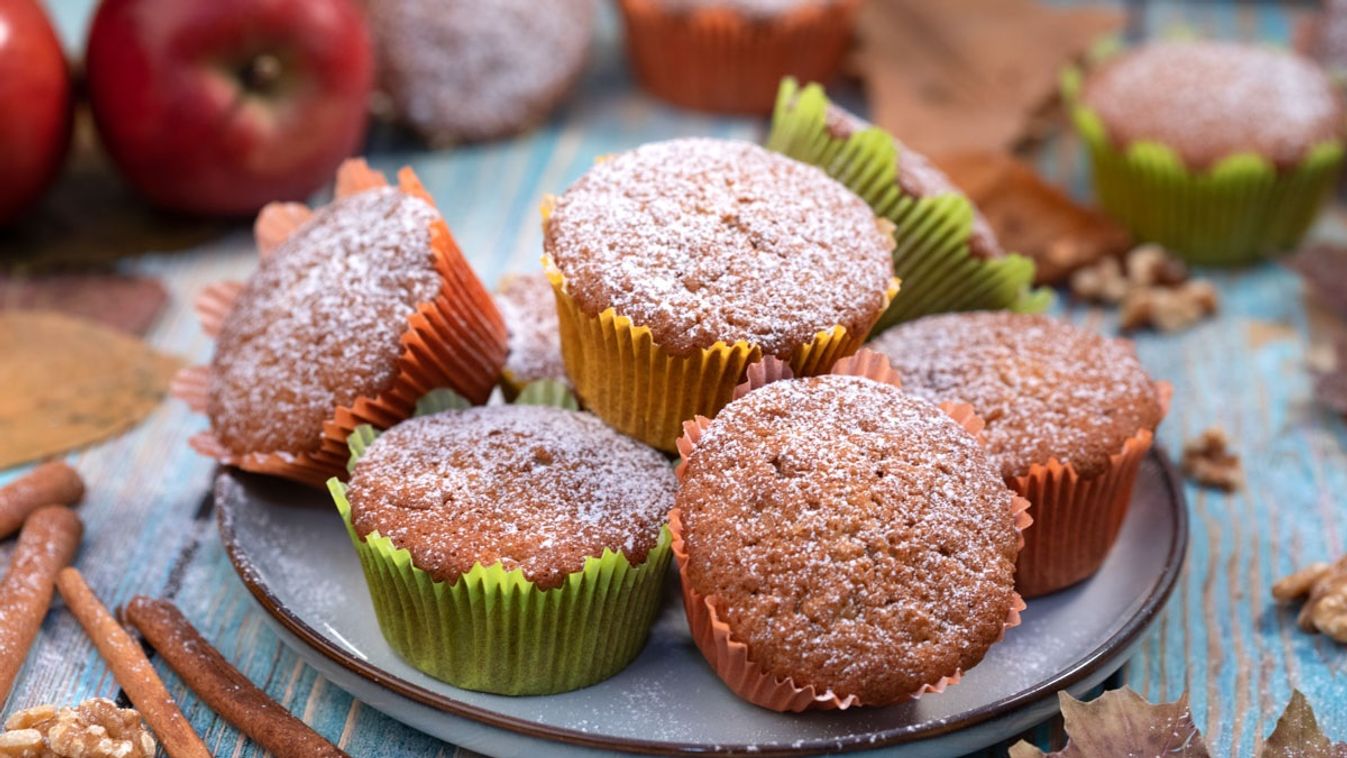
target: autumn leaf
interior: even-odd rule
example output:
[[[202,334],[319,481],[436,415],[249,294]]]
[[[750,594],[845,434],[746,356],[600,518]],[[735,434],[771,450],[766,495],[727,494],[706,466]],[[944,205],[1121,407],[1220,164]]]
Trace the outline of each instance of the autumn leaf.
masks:
[[[1004,247],[1030,257],[1036,262],[1038,283],[1057,284],[1076,270],[1108,256],[1121,254],[1131,247],[1131,237],[1122,227],[1099,211],[1078,204],[1058,188],[1045,181],[1032,167],[1006,153],[978,151],[937,156],[935,160],[953,182],[965,192],[987,219]]]
[[[1334,743],[1320,730],[1312,709],[1304,695],[1298,690],[1294,690],[1289,703],[1263,747],[1259,758],[1347,758],[1347,743]]]
[[[1287,261],[1287,265],[1301,276],[1307,288],[1326,306],[1343,318],[1347,318],[1347,247],[1325,243],[1320,243],[1307,246]]]
[[[1347,417],[1347,338],[1340,338],[1335,347],[1333,369],[1314,372],[1314,396],[1321,405]]]
[[[1063,758],[1094,758],[1098,756],[1156,756],[1196,758],[1207,758],[1209,754],[1201,735],[1192,720],[1186,694],[1174,703],[1152,704],[1131,689],[1126,688],[1107,692],[1091,702],[1081,702],[1064,691],[1059,693],[1060,706],[1069,740],[1064,749],[1045,755]],[[1023,740],[1010,749],[1011,758],[1041,758],[1046,754]]]
[[[49,309],[89,319],[133,334],[144,335],[153,324],[168,301],[168,295],[161,282],[154,278],[106,273],[65,273],[33,276],[0,275],[0,310],[16,309],[29,310]]]
[[[158,405],[181,361],[157,352],[135,337],[88,321],[49,311],[0,311],[0,383],[6,390],[0,397],[0,469],[43,458],[96,442],[124,431],[140,421]]]
[[[860,44],[857,59],[874,121],[917,149],[929,154],[970,149],[1009,149],[1032,129],[1035,115],[1055,96],[1063,67],[1083,56],[1096,41],[1121,29],[1125,19],[1120,9],[1107,7],[1060,8],[1035,0],[873,0],[864,4],[857,30]]]

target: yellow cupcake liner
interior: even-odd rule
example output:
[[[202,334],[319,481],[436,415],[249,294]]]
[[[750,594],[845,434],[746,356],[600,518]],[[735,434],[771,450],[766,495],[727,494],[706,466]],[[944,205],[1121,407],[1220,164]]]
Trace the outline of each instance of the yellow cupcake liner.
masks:
[[[663,526],[656,544],[642,563],[633,566],[622,553],[606,549],[600,556],[587,558],[582,569],[567,576],[562,587],[540,590],[517,569],[506,571],[499,563],[488,566],[477,565],[453,583],[437,581],[413,564],[410,553],[376,531],[361,539],[352,526],[345,484],[332,477],[327,484],[362,566],[381,632],[393,650],[416,669],[457,687],[506,695],[554,694],[591,685],[620,672],[640,653],[657,614],[671,553],[671,533]],[[419,413],[467,406],[451,393],[433,393],[419,405]],[[556,382],[531,385],[520,394],[531,402],[555,399],[566,389]],[[352,466],[379,433],[365,425],[350,437]]]
[[[1343,140],[1327,141],[1314,146],[1297,166],[1281,170],[1266,158],[1251,152],[1231,155],[1203,170],[1189,169],[1172,149],[1156,141],[1138,141],[1124,147],[1112,143],[1099,116],[1079,99],[1085,73],[1073,67],[1062,74],[1062,92],[1076,130],[1086,144],[1091,160],[1097,204],[1130,230],[1138,240],[1157,242],[1192,263],[1206,265],[1242,265],[1294,249],[1332,192],[1344,159]]]
[[[801,88],[792,77],[781,80],[766,148],[818,167],[865,199],[877,215],[895,224],[894,274],[904,282],[903,296],[894,299],[871,331],[875,334],[901,322],[940,312],[1007,309],[1022,312],[1040,312],[1052,304],[1051,290],[1031,288],[1036,269],[1032,259],[1016,254],[986,260],[971,254],[969,244],[976,209],[964,194],[952,193],[919,198],[904,193],[897,181],[900,152],[892,135],[873,126],[841,139],[830,134],[827,124],[828,99],[823,88],[815,83]]]
[[[675,453],[683,422],[698,415],[711,417],[730,401],[748,366],[764,357],[761,347],[743,341],[719,342],[686,355],[673,355],[654,342],[650,329],[609,308],[596,316],[587,315],[566,290],[564,277],[546,254],[542,263],[555,292],[559,312],[561,345],[565,369],[581,402],[616,430],[661,450]],[[788,362],[797,376],[811,376],[828,370],[838,359],[855,352],[865,343],[867,332],[853,332],[839,325],[821,331],[793,353]],[[899,286],[896,279],[886,296],[890,303]]]

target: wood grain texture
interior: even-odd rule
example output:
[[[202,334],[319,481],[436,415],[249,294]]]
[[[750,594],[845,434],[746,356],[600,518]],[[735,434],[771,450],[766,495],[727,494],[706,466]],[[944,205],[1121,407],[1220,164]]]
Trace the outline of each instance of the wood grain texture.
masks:
[[[1326,733],[1347,740],[1347,649],[1295,629],[1294,613],[1274,606],[1268,593],[1271,582],[1303,564],[1342,554],[1347,530],[1347,425],[1314,407],[1304,366],[1310,328],[1297,279],[1274,264],[1244,272],[1214,274],[1224,300],[1221,317],[1180,335],[1138,337],[1138,351],[1150,372],[1175,384],[1173,410],[1157,437],[1171,451],[1210,424],[1229,430],[1249,473],[1247,490],[1230,495],[1188,488],[1194,533],[1187,570],[1166,611],[1120,679],[1153,700],[1172,700],[1185,690],[1214,755],[1249,755],[1265,738],[1295,686],[1306,692]],[[113,606],[137,594],[172,597],[192,622],[250,679],[320,733],[355,756],[455,756],[457,749],[408,729],[333,687],[281,646],[226,561],[205,499],[213,465],[189,450],[186,438],[204,428],[204,420],[169,400],[131,433],[68,458],[90,485],[82,513],[87,533],[77,564],[102,598]],[[693,134],[757,139],[765,125],[757,120],[709,118],[665,107],[634,91],[620,59],[613,19],[605,16],[604,39],[576,98],[541,129],[519,140],[428,153],[383,130],[371,137],[372,163],[386,171],[410,162],[435,196],[463,250],[489,285],[506,271],[536,268],[542,244],[537,209],[544,193],[561,191],[600,155],[657,139]],[[255,257],[247,233],[239,232],[190,252],[148,256],[127,266],[128,272],[163,277],[173,301],[149,339],[163,350],[199,361],[212,349],[191,315],[190,300],[208,282],[246,276]],[[49,614],[8,708],[118,694],[118,688],[73,618],[60,610]],[[1144,29],[1153,36],[1179,25],[1214,36],[1286,40],[1298,4],[1144,3]],[[189,694],[162,661],[154,659],[159,673],[214,755],[259,757],[263,752]],[[1084,187],[1086,169],[1077,146],[1065,140],[1046,149],[1041,166],[1052,178],[1078,189]],[[62,27],[76,40],[88,3],[57,3]],[[1098,310],[1070,308],[1063,313],[1094,328],[1113,330],[1115,316]],[[1034,733],[1042,741],[1056,734],[1045,726]],[[12,547],[0,543],[0,561]]]

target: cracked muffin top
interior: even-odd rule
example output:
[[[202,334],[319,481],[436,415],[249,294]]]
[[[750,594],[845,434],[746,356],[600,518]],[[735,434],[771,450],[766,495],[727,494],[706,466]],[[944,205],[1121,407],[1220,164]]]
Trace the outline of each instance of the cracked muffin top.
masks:
[[[586,558],[600,556],[605,549],[623,553],[633,565],[642,563],[656,543],[673,501],[676,479],[667,461],[659,453],[615,432],[591,414],[545,406],[505,405],[446,412],[406,420],[379,436],[356,462],[347,491],[352,525],[362,540],[375,530],[411,554],[413,564],[437,580],[452,583],[478,563],[519,570],[541,590],[561,586],[567,575],[582,570]]]
[[[223,323],[211,365],[207,411],[217,438],[234,453],[265,452],[307,453],[319,448],[323,426],[337,407],[385,392],[396,376],[396,361],[403,351],[401,339],[418,304],[432,300],[442,288],[442,278],[435,269],[430,226],[442,217],[429,203],[389,186],[342,197],[323,207],[260,261]]]
[[[748,646],[750,659],[777,675],[876,705],[894,702],[976,663],[1001,635],[1014,602],[1014,567],[1019,548],[1011,494],[978,441],[939,408],[887,384],[855,376],[829,375],[770,383],[729,404],[712,421],[687,457],[677,501],[687,555],[686,580],[712,603],[734,637]]]
[[[820,170],[745,142],[704,139],[682,139],[648,144],[599,162],[558,198],[545,226],[545,251],[565,279],[566,290],[584,312],[594,317],[609,308],[651,330],[655,344],[680,356],[722,342],[746,341],[784,359],[819,333],[840,324],[851,331],[866,332],[884,309],[891,280],[892,236],[885,221],[878,220],[864,201]]]
[[[934,402],[969,402],[986,423],[985,439],[995,465],[1006,478],[1022,475],[1035,463],[1045,464],[1051,458],[1071,464],[1082,477],[1098,474],[1108,466],[1109,457],[1120,452],[1126,440],[1142,429],[1154,430],[1165,413],[1156,384],[1145,373],[1129,341],[1109,338],[1046,316],[1005,312],[973,312],[935,315],[893,327],[867,345],[886,356],[901,375],[905,390]]]

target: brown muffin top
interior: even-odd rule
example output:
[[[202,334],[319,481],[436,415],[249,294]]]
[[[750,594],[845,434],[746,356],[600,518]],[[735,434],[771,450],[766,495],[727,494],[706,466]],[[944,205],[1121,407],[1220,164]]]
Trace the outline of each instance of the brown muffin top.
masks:
[[[1143,428],[1154,430],[1163,416],[1159,394],[1138,360],[1130,342],[1106,337],[1045,316],[999,312],[941,314],[894,326],[867,345],[888,357],[902,377],[905,390],[934,402],[953,401],[970,403],[987,424],[984,434],[993,461],[1005,477],[1023,475],[1033,463],[1046,463],[1051,457],[1073,465],[1083,477],[1104,471],[1110,456],[1120,452],[1126,440]]]
[[[776,675],[875,704],[891,703],[959,670],[973,667],[1001,634],[1013,601],[1013,576],[1019,541],[1011,510],[1012,496],[977,442],[941,410],[894,387],[859,377],[827,375],[772,383],[728,405],[713,421],[689,456],[678,498],[688,556],[686,574],[694,589],[709,598],[753,660]]]
[[[215,435],[234,453],[261,452],[305,453],[318,448],[324,421],[331,418],[336,407],[385,391],[395,376],[395,364],[402,351],[400,340],[417,305],[435,298],[442,282],[434,268],[429,226],[441,217],[429,203],[392,188],[377,188],[336,200],[319,211],[259,263],[223,324],[211,365],[208,410]]]
[[[394,101],[399,117],[435,144],[493,138],[519,131],[542,119],[562,99],[583,70],[592,36],[597,3],[593,0],[548,0],[545,13],[535,0],[367,0],[366,7],[379,58],[379,80]]]
[[[895,137],[891,137],[897,152],[897,183],[901,191],[908,196],[919,198],[953,194],[966,197],[962,190],[955,186],[948,176],[923,154],[904,144]],[[1002,257],[1005,253],[990,224],[980,211],[974,206],[973,219],[969,241],[969,250],[972,255],[984,260]],[[858,132],[871,128],[871,124],[846,110],[830,103],[826,110],[825,123],[828,134],[837,139],[846,139]]]
[[[511,274],[502,279],[494,298],[509,333],[509,351],[504,369],[517,381],[523,383],[544,379],[567,380],[560,348],[559,323],[552,286],[543,272],[526,274]]]
[[[705,139],[684,139],[648,144],[600,162],[559,197],[545,228],[545,250],[565,277],[567,290],[587,314],[596,315],[609,308],[652,330],[653,341],[677,356],[716,344],[742,340],[760,346],[766,353],[786,357],[821,331],[839,324],[865,332],[881,312],[891,277],[891,238],[864,201],[819,170],[746,142]]]
[[[655,545],[672,504],[676,481],[668,462],[656,452],[613,431],[590,414],[544,406],[510,405],[473,408],[410,419],[382,434],[356,463],[347,492],[353,526],[362,539],[375,529],[411,554],[413,563],[439,581],[454,582],[476,564],[500,564],[507,570],[519,569],[542,590],[560,586],[567,575],[582,569],[587,556],[599,557],[605,548],[624,553],[633,564],[640,564]]]
[[[1251,151],[1264,156],[1280,167],[1295,166],[1314,145],[1342,136],[1342,106],[1332,84],[1319,67],[1299,55],[1258,46],[1227,42],[1188,41],[1150,43],[1114,57],[1088,76],[1082,95],[1085,104],[1099,116],[1112,142],[1123,147],[1137,141],[1155,141],[1169,146],[1189,167],[1206,168],[1233,154]]]

